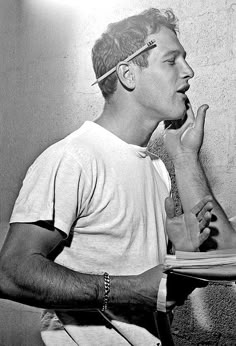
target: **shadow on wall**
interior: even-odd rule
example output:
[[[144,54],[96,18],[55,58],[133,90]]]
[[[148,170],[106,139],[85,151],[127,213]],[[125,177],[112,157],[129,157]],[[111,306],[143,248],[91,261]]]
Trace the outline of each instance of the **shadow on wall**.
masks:
[[[176,308],[172,327],[172,331],[176,346],[190,346],[217,345],[221,346],[226,345],[236,346],[236,320],[235,316],[236,306],[236,287],[235,283],[223,284],[209,284],[208,287],[196,289],[191,295],[184,305]]]

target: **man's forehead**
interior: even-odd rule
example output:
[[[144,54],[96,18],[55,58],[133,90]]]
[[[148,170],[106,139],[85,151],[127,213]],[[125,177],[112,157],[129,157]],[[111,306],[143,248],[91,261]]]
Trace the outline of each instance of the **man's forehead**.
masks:
[[[159,32],[156,33],[149,36],[148,39],[155,39],[158,53],[158,55],[164,56],[174,54],[181,54],[186,55],[186,53],[177,36],[173,31],[165,27],[162,27]],[[157,50],[153,49],[153,52]]]

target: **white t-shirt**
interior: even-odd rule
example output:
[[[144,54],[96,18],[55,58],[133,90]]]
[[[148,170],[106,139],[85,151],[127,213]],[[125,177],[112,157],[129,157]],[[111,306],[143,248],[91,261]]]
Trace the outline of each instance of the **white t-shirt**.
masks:
[[[61,141],[53,145],[43,152],[28,170],[23,186],[16,201],[10,222],[35,222],[41,220],[53,222],[54,226],[71,238],[70,246],[64,248],[63,252],[57,257],[56,262],[74,270],[85,273],[101,274],[106,271],[111,275],[130,275],[138,274],[158,264],[163,263],[166,252],[165,218],[164,201],[170,191],[170,179],[163,162],[159,159],[152,160],[146,153],[146,148],[128,144],[96,123],[87,121],[82,127]],[[103,326],[78,326],[74,316],[63,313],[59,317],[76,343],[80,345],[125,345],[129,344],[113,329],[109,329]],[[114,321],[117,327],[130,341],[134,345],[157,345],[158,339],[141,327],[118,321]],[[57,329],[58,325],[54,328],[53,323],[55,317],[47,325],[50,330]],[[47,345],[59,345],[55,340]],[[59,334],[55,330],[53,335]]]

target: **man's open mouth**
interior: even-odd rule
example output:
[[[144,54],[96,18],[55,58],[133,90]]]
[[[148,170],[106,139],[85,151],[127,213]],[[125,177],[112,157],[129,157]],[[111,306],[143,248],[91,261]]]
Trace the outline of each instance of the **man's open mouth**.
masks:
[[[179,93],[184,94],[189,90],[190,86],[191,85],[186,84],[188,85],[184,85],[180,87],[177,91]]]

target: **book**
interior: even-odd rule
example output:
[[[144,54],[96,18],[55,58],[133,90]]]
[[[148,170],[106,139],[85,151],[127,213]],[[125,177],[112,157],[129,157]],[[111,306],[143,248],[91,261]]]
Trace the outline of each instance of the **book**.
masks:
[[[178,274],[195,277],[195,278],[218,281],[236,281],[236,249],[227,249],[225,250],[217,250],[206,252],[190,252],[176,251],[176,255],[166,255],[164,264],[166,272],[172,272]]]

